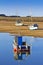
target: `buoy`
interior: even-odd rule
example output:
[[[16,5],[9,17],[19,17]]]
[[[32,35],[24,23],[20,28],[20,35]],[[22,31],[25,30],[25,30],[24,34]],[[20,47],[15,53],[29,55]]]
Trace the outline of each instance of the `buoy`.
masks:
[[[14,52],[17,52],[17,48],[14,48]]]

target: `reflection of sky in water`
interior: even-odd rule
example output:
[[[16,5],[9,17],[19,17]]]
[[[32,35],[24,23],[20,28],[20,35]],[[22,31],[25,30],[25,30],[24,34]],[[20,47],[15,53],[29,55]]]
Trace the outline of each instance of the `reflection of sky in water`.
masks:
[[[15,65],[13,64],[18,65],[19,65],[20,62],[20,65],[43,65],[43,38],[39,38],[27,37],[28,36],[23,37],[23,41],[25,41],[31,45],[31,53],[27,58],[26,56],[25,60],[19,61],[14,60],[13,54],[13,50],[12,43],[13,45],[14,36],[10,36],[10,35],[5,33],[4,35],[4,33],[0,33],[0,65]]]

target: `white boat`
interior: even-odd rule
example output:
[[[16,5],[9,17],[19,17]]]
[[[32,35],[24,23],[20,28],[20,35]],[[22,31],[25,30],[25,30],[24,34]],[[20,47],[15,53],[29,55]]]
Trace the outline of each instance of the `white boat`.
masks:
[[[27,27],[31,30],[37,30],[38,29],[38,25],[36,24],[32,25]]]
[[[15,25],[18,26],[22,26],[24,24],[22,22],[18,20],[19,21],[16,21]]]

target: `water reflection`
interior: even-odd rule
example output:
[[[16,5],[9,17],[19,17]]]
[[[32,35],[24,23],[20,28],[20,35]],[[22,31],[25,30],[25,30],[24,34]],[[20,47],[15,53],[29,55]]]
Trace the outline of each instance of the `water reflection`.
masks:
[[[31,53],[28,57],[27,56],[25,60],[19,61],[14,60],[13,55],[13,50],[12,43],[13,45],[14,36],[11,36],[7,33],[0,33],[0,65],[8,65],[6,64],[11,65],[15,65],[13,64],[18,65],[19,65],[20,62],[20,65],[29,65],[27,64],[32,65],[43,65],[43,38],[37,38],[25,36],[23,37],[23,41],[25,41],[29,44],[31,44]]]

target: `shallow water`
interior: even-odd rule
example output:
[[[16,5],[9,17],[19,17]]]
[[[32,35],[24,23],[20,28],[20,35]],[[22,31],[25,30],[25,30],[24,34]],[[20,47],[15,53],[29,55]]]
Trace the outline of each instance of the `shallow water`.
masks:
[[[13,44],[14,36],[11,36],[7,33],[0,33],[0,65],[43,65],[43,38],[37,38],[24,36],[23,39],[23,41],[25,41],[29,44],[31,45],[31,54],[23,60],[22,61],[18,61],[14,59],[13,52],[13,45],[12,47]]]

